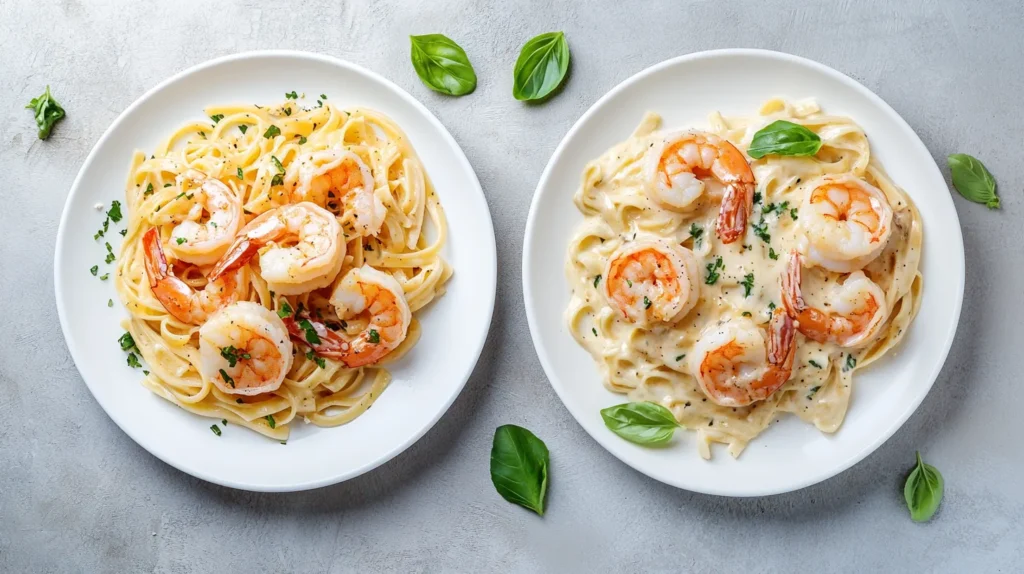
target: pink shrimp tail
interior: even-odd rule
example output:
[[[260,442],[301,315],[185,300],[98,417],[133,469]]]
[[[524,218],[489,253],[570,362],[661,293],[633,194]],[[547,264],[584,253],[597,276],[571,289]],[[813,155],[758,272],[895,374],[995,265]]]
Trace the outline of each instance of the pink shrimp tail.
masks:
[[[752,208],[752,193],[748,193],[749,185],[742,183],[734,183],[727,186],[720,208],[716,227],[719,238],[726,244],[735,242],[744,235],[749,215]]]
[[[768,328],[769,339],[768,344],[768,358],[770,363],[787,371],[791,370],[796,348],[794,343],[795,335],[795,327],[794,322],[787,312],[780,308],[776,308],[773,312]]]
[[[151,228],[143,235],[144,261],[151,289],[157,287],[158,282],[166,278],[169,274],[169,267],[165,256],[159,241],[159,234],[157,228]]]
[[[781,276],[781,291],[783,306],[791,317],[795,318],[807,308],[806,304],[803,299],[801,290],[802,276],[802,258],[795,250],[791,252],[790,259],[784,272]]]

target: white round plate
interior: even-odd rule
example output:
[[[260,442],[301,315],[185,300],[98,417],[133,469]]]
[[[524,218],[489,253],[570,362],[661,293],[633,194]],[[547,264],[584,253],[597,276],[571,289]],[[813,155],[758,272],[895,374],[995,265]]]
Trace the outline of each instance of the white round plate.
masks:
[[[427,109],[400,88],[375,73],[331,57],[302,52],[276,51],[241,54],[213,60],[178,74],[143,95],[116,119],[89,154],[70,191],[58,230],[54,269],[57,308],[67,345],[84,380],[104,410],[136,442],[166,463],[204,480],[236,488],[260,491],[295,491],[333,484],[369,471],[403,451],[434,425],[462,390],[482,350],[494,306],[496,279],[495,241],[488,207],[476,176],[456,141]],[[370,410],[348,425],[325,429],[297,422],[285,446],[249,431],[228,426],[219,438],[209,428],[213,421],[182,410],[142,388],[140,370],[129,368],[117,342],[126,313],[117,300],[112,280],[100,281],[88,272],[97,263],[103,274],[115,268],[103,263],[106,248],[92,237],[105,217],[92,206],[122,199],[133,149],[150,150],[185,121],[204,119],[204,107],[215,104],[280,102],[291,89],[317,97],[322,92],[340,106],[363,106],[386,113],[405,130],[434,184],[447,215],[450,232],[444,254],[455,270],[445,295],[419,313],[424,336],[403,359],[390,367],[394,380]],[[113,224],[106,237],[117,253],[121,238]]]
[[[662,482],[692,491],[729,496],[757,496],[791,491],[825,480],[864,458],[893,434],[916,409],[934,382],[952,342],[960,313],[964,281],[964,255],[959,223],[947,186],[927,149],[906,122],[880,98],[850,78],[821,64],[786,54],[756,50],[723,50],[692,54],[663,62],[626,80],[600,99],[570,130],[553,155],[537,187],[527,222],[523,255],[524,296],[533,342],[551,384],[574,417],[594,439],[626,464]],[[925,229],[923,254],[924,294],[920,312],[901,346],[887,358],[858,373],[853,398],[844,425],[833,435],[824,434],[794,417],[785,417],[753,441],[737,460],[716,444],[710,462],[699,458],[692,433],[679,432],[669,448],[650,449],[626,442],[604,427],[599,410],[626,400],[604,389],[595,362],[570,336],[563,317],[571,294],[563,272],[570,233],[583,218],[571,201],[586,163],[629,136],[647,110],[662,114],[665,127],[708,127],[707,115],[715,109],[727,114],[753,115],[764,100],[779,96],[794,99],[815,97],[827,113],[850,116],[866,130],[872,149],[893,179],[908,192],[920,208]]]

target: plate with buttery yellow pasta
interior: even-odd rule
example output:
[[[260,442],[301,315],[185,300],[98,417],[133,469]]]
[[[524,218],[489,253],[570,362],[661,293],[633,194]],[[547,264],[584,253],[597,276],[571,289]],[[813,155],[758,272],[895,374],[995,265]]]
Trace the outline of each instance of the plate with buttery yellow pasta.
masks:
[[[707,493],[744,496],[785,492],[823,480],[860,460],[890,436],[915,409],[936,379],[955,332],[963,290],[963,250],[957,219],[946,185],[925,147],[906,123],[879,98],[846,76],[813,62],[774,52],[733,50],[696,54],[665,62],[622,83],[584,115],[559,146],[538,186],[527,227],[524,251],[524,292],[533,340],[552,385],[575,417],[596,440],[629,465],[669,484]]]
[[[89,155],[70,193],[59,232],[55,268],[58,309],[69,348],[89,388],[116,423],[145,448],[168,463],[206,480],[250,490],[297,490],[333,483],[359,474],[391,458],[428,430],[454,400],[474,367],[488,329],[495,291],[495,251],[489,213],[477,180],[456,142],[428,111],[399,88],[366,70],[323,56],[290,52],[264,52],[223,58],[183,72],[144,95],[115,122]]]

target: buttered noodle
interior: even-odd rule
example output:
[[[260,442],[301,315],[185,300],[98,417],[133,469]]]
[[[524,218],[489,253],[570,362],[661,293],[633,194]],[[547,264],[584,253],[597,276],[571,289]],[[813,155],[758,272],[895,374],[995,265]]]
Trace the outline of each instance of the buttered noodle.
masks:
[[[792,413],[830,434],[839,428],[849,407],[854,372],[878,359],[899,342],[919,308],[922,281],[919,266],[923,229],[918,211],[905,192],[893,183],[872,155],[865,132],[849,118],[823,114],[815,102],[769,100],[754,117],[725,117],[715,112],[710,118],[710,132],[745,150],[758,130],[779,119],[805,126],[818,134],[824,144],[814,157],[766,156],[750,163],[756,182],[755,204],[744,236],[734,243],[725,244],[714,234],[723,186],[706,180],[707,190],[691,210],[680,212],[663,208],[645,194],[643,162],[646,152],[663,139],[660,116],[648,113],[632,136],[587,165],[574,201],[585,217],[569,244],[566,270],[572,293],[566,319],[572,334],[597,362],[606,388],[636,401],[654,401],[670,409],[683,426],[696,430],[698,450],[709,459],[711,442],[725,443],[735,457],[782,412]],[[720,406],[707,398],[687,362],[704,327],[743,317],[763,328],[781,301],[779,280],[790,252],[799,245],[798,210],[807,191],[801,184],[827,174],[851,174],[881,189],[893,209],[892,232],[884,249],[863,271],[885,294],[886,321],[866,344],[847,349],[832,343],[819,343],[797,333],[791,379],[766,399],[738,407]],[[700,267],[700,297],[695,307],[676,322],[652,327],[633,324],[613,309],[601,287],[602,273],[609,258],[624,245],[651,236],[693,250]],[[821,295],[846,276],[815,267],[804,270],[803,293],[810,304],[821,304]],[[711,285],[709,275],[713,270],[720,275]]]
[[[309,110],[292,101],[276,106],[214,106],[205,110],[215,121],[195,121],[180,127],[148,157],[140,151],[134,154],[127,186],[128,230],[118,261],[116,288],[131,317],[124,322],[148,366],[142,384],[159,396],[195,414],[225,420],[282,441],[288,438],[292,421],[303,420],[324,427],[345,424],[366,411],[387,387],[391,376],[382,365],[397,358],[414,345],[420,333],[419,323],[412,318],[406,339],[379,364],[349,369],[344,363],[315,356],[300,344],[295,346],[293,363],[278,390],[253,396],[229,395],[200,375],[199,325],[184,323],[167,312],[149,286],[141,237],[155,226],[166,246],[175,223],[181,221],[193,206],[192,195],[179,187],[179,176],[192,169],[224,183],[242,202],[245,223],[269,210],[291,202],[288,190],[302,157],[319,150],[344,149],[357,155],[372,171],[373,193],[387,210],[380,230],[374,237],[356,233],[357,217],[330,202],[325,206],[339,216],[346,248],[339,279],[349,270],[367,264],[395,278],[404,292],[410,311],[416,312],[444,293],[444,286],[453,271],[441,256],[447,230],[444,213],[424,169],[401,129],[387,117],[365,108],[340,109],[326,101]],[[327,293],[318,291],[286,296],[272,292],[260,274],[259,262],[249,261],[244,299],[274,310],[323,308]],[[177,261],[174,273],[196,289],[206,286],[209,266],[186,265]],[[359,324],[344,328],[358,330]]]

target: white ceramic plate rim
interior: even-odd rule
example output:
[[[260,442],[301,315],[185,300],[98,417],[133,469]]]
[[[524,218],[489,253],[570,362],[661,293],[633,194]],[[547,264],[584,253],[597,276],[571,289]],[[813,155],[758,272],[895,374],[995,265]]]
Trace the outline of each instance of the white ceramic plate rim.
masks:
[[[725,489],[715,484],[695,482],[684,476],[667,475],[634,460],[624,447],[624,441],[603,427],[599,428],[587,422],[589,414],[581,411],[569,395],[569,391],[558,375],[546,350],[540,343],[541,330],[536,312],[533,274],[530,263],[538,211],[553,171],[579,131],[591,117],[602,113],[607,102],[634,84],[665,69],[687,62],[731,56],[753,56],[784,61],[801,65],[839,81],[868,99],[888,116],[892,124],[906,136],[919,151],[930,157],[927,148],[907,122],[887,103],[863,85],[838,71],[815,61],[785,53],[756,49],[723,49],[692,53],[667,60],[647,68],[623,81],[598,100],[573,126],[557,147],[543,173],[534,194],[526,225],[522,260],[523,292],[531,336],[542,366],[554,390],[578,423],[601,445],[620,460],[638,471],[664,483],[684,489],[708,494],[739,497],[772,495],[797,490],[820,482],[838,474],[865,458],[893,435],[915,411],[933,385],[944,363],[953,342],[961,311],[965,280],[963,241],[958,217],[950,197],[945,198],[956,223],[955,232],[956,253],[948,254],[956,268],[952,275],[957,282],[953,325],[943,334],[942,345],[928,373],[928,383],[912,401],[906,403],[899,415],[873,440],[848,455],[841,463],[819,472],[798,474],[784,487],[768,488],[759,486],[756,481],[749,481],[746,488]],[[944,180],[933,160],[929,169],[934,172],[931,176]],[[603,392],[603,387],[595,386],[595,392]]]
[[[487,287],[486,321],[482,336],[463,349],[472,359],[458,376],[459,382],[429,421],[410,434],[401,444],[379,455],[376,459],[342,473],[286,484],[226,480],[201,468],[169,456],[154,446],[147,436],[134,431],[124,420],[120,412],[105,401],[102,393],[97,391],[97,382],[89,380],[79,371],[89,390],[115,424],[139,445],[164,462],[188,474],[215,484],[252,491],[283,492],[306,490],[335,484],[363,474],[387,462],[405,450],[431,429],[461,393],[476,365],[483,348],[492,318],[496,293],[497,269],[496,246],[490,212],[476,174],[461,148],[445,127],[426,107],[404,90],[386,78],[361,66],[323,54],[292,50],[261,50],[228,55],[201,63],[174,74],[146,92],[125,109],[105,131],[90,151],[72,184],[63,209],[57,234],[54,261],[54,278],[56,305],[64,338],[76,367],[86,361],[72,338],[63,299],[62,289],[65,283],[61,265],[67,223],[71,217],[69,206],[82,185],[82,178],[104,145],[125,119],[139,106],[169,86],[208,68],[239,61],[264,58],[292,58],[310,60],[343,68],[358,75],[365,75],[385,86],[426,119],[450,147],[459,166],[472,183],[471,195],[479,200],[478,210],[485,219],[490,238],[488,259],[480,262],[474,272],[479,273]]]

